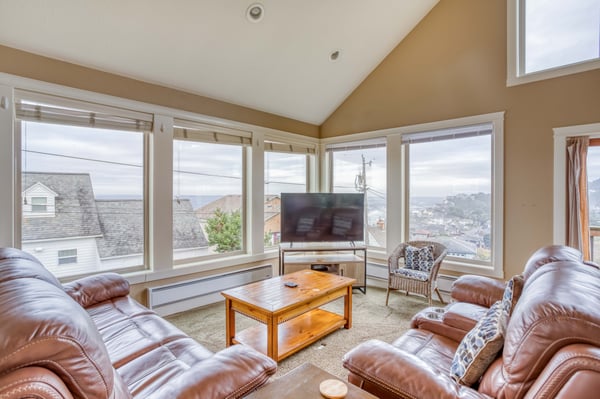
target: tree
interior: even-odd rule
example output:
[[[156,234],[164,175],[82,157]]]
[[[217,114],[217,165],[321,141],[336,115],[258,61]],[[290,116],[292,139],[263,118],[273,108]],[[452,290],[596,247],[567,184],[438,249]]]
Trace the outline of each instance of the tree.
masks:
[[[241,249],[241,213],[239,209],[230,213],[222,211],[220,208],[217,208],[213,216],[207,220],[206,230],[207,232],[209,245],[216,246],[216,251],[220,253],[233,251]]]

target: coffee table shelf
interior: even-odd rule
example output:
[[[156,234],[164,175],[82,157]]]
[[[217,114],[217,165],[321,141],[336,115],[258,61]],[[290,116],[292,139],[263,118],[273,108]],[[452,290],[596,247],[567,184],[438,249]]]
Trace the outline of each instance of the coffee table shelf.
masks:
[[[299,351],[319,339],[344,326],[347,323],[343,316],[321,309],[315,309],[279,325],[278,330],[278,360],[281,360]],[[267,355],[267,325],[260,324],[255,326],[248,328],[236,334],[234,338],[234,343],[242,343],[250,346]]]

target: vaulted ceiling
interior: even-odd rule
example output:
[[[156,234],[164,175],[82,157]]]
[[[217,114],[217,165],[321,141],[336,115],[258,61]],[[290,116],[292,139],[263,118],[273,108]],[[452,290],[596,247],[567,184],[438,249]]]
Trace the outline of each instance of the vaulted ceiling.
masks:
[[[313,124],[320,125],[440,0],[242,0],[80,0],[38,0],[18,1],[0,0],[0,44],[57,59],[177,89]],[[248,10],[258,3],[263,13],[255,20],[248,16]]]

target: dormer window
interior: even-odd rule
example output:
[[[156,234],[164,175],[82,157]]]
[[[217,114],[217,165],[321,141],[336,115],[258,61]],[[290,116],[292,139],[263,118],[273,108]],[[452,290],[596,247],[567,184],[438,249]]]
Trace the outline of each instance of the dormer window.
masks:
[[[23,192],[23,213],[24,217],[52,217],[56,216],[55,212],[56,208],[55,204],[56,202],[57,193],[45,185],[39,182],[32,185]]]

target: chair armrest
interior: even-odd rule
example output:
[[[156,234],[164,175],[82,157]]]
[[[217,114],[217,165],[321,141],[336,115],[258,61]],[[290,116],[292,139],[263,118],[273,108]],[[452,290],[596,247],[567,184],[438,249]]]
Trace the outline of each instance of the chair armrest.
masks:
[[[239,344],[229,347],[218,352],[212,357],[205,360],[189,369],[184,373],[172,379],[156,391],[149,395],[148,399],[180,398],[191,399],[227,399],[240,398],[266,383],[271,375],[275,373],[277,366],[275,361],[247,346]]]
[[[41,367],[25,367],[10,372],[0,377],[0,397],[4,399],[20,399],[26,397],[33,397],[41,399],[54,399],[58,398],[67,399],[74,399],[71,393],[64,383],[56,374],[49,370]]]
[[[398,398],[436,398],[440,399],[473,398],[489,398],[489,396],[481,394],[475,390],[457,383],[448,375],[441,373],[414,355],[387,343],[377,340],[370,340],[359,345],[346,354],[343,358],[343,366],[351,372],[370,382],[383,388]]]
[[[451,296],[454,301],[471,303],[483,306],[489,308],[495,302],[502,299],[505,288],[505,283],[488,277],[472,275],[463,275],[453,282],[451,292]]]
[[[106,273],[92,276],[76,280],[72,282],[64,284],[63,287],[66,293],[83,307],[86,308],[90,306],[116,297],[125,296],[129,294],[129,282],[119,275],[115,273]]]

